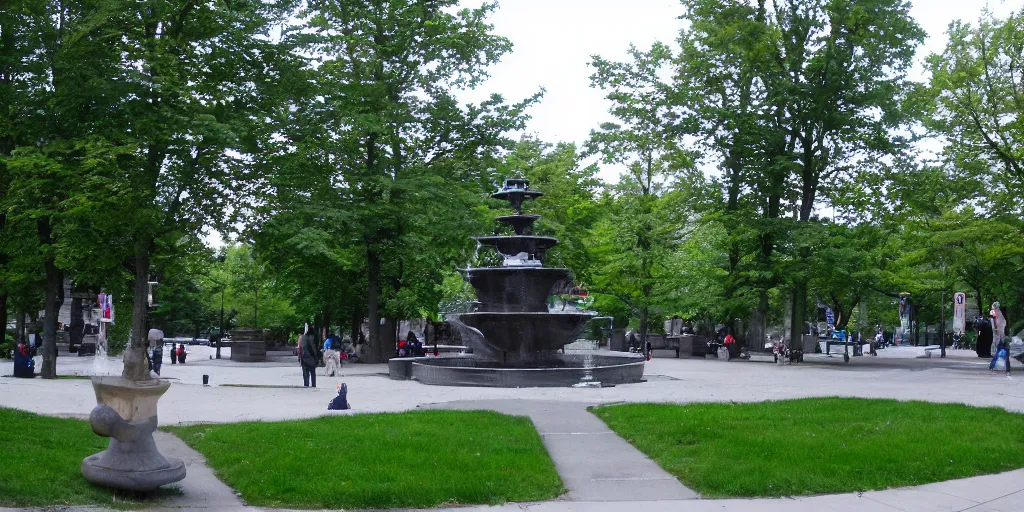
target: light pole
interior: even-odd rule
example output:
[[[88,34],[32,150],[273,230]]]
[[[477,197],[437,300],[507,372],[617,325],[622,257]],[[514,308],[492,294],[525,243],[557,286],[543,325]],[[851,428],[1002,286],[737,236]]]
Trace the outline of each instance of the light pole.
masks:
[[[222,297],[221,305],[219,329],[215,345],[215,351],[216,349],[215,358],[217,359],[221,359],[221,341],[224,335],[224,315],[225,295],[226,285],[216,280],[210,280],[221,287],[221,299]]]
[[[946,358],[945,328],[945,296],[944,294],[945,290],[946,268],[944,257],[940,257],[940,259],[942,270],[942,287],[940,295],[941,306],[940,321],[940,358]]]

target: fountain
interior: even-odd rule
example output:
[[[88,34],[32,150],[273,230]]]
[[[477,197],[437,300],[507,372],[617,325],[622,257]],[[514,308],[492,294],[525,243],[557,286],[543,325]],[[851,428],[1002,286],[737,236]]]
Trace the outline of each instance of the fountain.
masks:
[[[533,225],[541,216],[522,213],[523,202],[542,196],[541,192],[530,189],[528,181],[521,179],[507,179],[502,188],[490,197],[509,201],[515,214],[497,217],[498,221],[512,228],[514,234],[474,237],[480,246],[492,248],[503,257],[501,266],[459,269],[463,276],[475,290],[477,298],[472,311],[452,316],[451,322],[458,330],[465,344],[473,349],[473,355],[392,359],[389,366],[391,378],[417,380],[425,384],[509,387],[569,386],[583,382],[614,384],[641,381],[643,372],[643,357],[633,354],[615,352],[578,354],[557,353],[566,345],[574,341],[586,324],[596,313],[577,309],[552,311],[548,307],[548,300],[553,290],[569,287],[571,283],[570,269],[545,267],[544,262],[548,251],[558,243],[557,238],[533,235]]]

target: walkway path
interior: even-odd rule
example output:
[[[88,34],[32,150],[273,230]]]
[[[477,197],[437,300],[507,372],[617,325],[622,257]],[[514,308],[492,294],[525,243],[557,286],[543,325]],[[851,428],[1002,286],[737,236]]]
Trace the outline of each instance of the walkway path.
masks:
[[[1010,379],[986,372],[987,362],[952,350],[950,359],[917,359],[921,352],[914,349],[886,349],[876,358],[856,358],[849,364],[823,358],[795,366],[658,358],[647,364],[647,383],[598,389],[552,388],[511,389],[428,387],[409,381],[392,381],[383,376],[386,365],[346,365],[341,378],[320,378],[321,389],[272,387],[299,384],[302,379],[295,362],[252,365],[210,360],[195,347],[187,365],[164,366],[164,375],[176,382],[160,403],[161,426],[198,422],[273,421],[325,415],[325,405],[334,395],[334,382],[348,381],[351,401],[359,412],[411,410],[418,407],[483,408],[532,417],[569,491],[562,499],[541,503],[457,509],[461,512],[679,511],[820,511],[1024,511],[1024,470],[903,489],[790,499],[726,500],[701,500],[624,441],[608,431],[602,421],[585,411],[586,405],[617,402],[753,401],[821,396],[912,399],[1000,407],[1024,413],[1024,372]],[[0,405],[51,415],[88,415],[96,400],[87,380],[44,381],[0,378]],[[199,455],[171,436],[159,436],[161,451],[186,460],[189,475],[180,485],[183,495],[162,501],[167,510],[259,510],[242,506],[232,490],[217,480]],[[97,365],[88,358],[65,357],[58,360],[58,371],[63,374],[90,374]],[[212,383],[259,387],[201,387],[202,374],[210,374]]]
[[[698,497],[696,493],[682,485],[678,480],[613,432],[599,419],[586,410],[588,403],[521,400],[482,400],[441,404],[440,408],[467,410],[487,409],[513,415],[530,417],[540,434],[557,470],[569,492],[566,498],[570,501],[622,501],[694,499]]]

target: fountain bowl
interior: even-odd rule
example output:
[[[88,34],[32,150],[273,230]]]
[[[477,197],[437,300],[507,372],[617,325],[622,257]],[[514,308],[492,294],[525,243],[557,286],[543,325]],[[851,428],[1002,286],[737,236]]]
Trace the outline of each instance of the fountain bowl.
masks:
[[[570,387],[581,382],[599,382],[604,386],[642,382],[645,360],[642,355],[622,352],[602,352],[556,354],[545,366],[531,367],[507,367],[495,361],[460,355],[407,358],[396,358],[389,361],[391,378],[397,380],[414,380],[426,385],[496,387],[514,388],[523,387]],[[584,358],[590,358],[590,364],[584,365]]]
[[[459,321],[479,331],[483,336],[486,343],[504,354],[503,364],[517,366],[533,364],[541,364],[558,350],[575,339],[589,320],[597,314],[593,312],[567,312],[563,313],[535,312],[474,312],[459,315]]]
[[[570,276],[569,270],[564,268],[538,267],[484,267],[478,268],[459,269],[464,277],[476,291],[479,311],[498,312],[548,312],[547,303],[552,289],[557,283],[568,280]]]

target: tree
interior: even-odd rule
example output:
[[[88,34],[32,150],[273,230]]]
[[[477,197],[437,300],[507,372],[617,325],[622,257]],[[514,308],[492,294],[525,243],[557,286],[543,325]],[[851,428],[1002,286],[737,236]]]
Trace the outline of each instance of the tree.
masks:
[[[926,127],[935,135],[942,137],[947,142],[942,154],[949,164],[986,182],[993,197],[1008,191],[1019,193],[1024,182],[1024,90],[1020,75],[1024,62],[1024,11],[1011,15],[1005,20],[997,20],[986,9],[976,27],[958,20],[950,24],[948,31],[949,40],[942,54],[931,54],[926,61],[930,79],[928,94],[924,98]],[[1009,203],[1008,208],[1020,209]]]
[[[666,261],[680,241],[687,237],[687,224],[693,211],[691,207],[703,180],[699,172],[694,170],[692,157],[682,146],[674,106],[669,100],[670,87],[657,76],[670,63],[671,53],[667,46],[656,42],[648,52],[630,47],[631,62],[612,62],[595,55],[592,64],[596,71],[591,77],[592,86],[605,90],[612,105],[610,112],[618,122],[603,123],[599,130],[593,130],[587,145],[588,153],[600,155],[604,164],[625,165],[626,170],[613,190],[613,204],[608,215],[596,228],[601,264],[595,283],[595,291],[616,297],[638,317],[641,340],[645,343],[653,310],[657,302]]]
[[[124,180],[107,184],[108,193],[133,209],[124,219],[132,248],[133,296],[131,343],[125,354],[125,378],[144,379],[150,377],[146,365],[148,286],[154,256],[177,248],[184,234],[200,232],[203,226],[226,227],[231,213],[243,213],[247,189],[262,171],[259,147],[269,135],[262,126],[278,83],[284,80],[279,73],[287,58],[269,32],[289,15],[290,2],[235,2],[211,4],[165,1],[138,3],[116,0],[90,12],[85,35],[104,44],[117,58],[100,65],[85,59],[96,71],[90,82],[97,86],[82,98],[105,106],[87,127],[116,146],[134,148],[130,161],[122,162]]]
[[[295,102],[285,133],[288,141],[283,160],[290,162],[278,178],[275,205],[282,206],[287,196],[335,198],[318,213],[343,221],[329,230],[316,221],[323,234],[338,230],[345,256],[358,254],[360,262],[348,268],[361,268],[366,277],[365,309],[369,322],[372,361],[385,358],[394,336],[393,318],[417,313],[426,304],[435,310],[440,298],[436,285],[440,283],[445,269],[464,259],[472,249],[467,222],[475,226],[474,218],[464,215],[480,202],[480,191],[494,188],[495,179],[483,170],[496,164],[496,149],[509,145],[505,132],[523,128],[524,110],[536,97],[510,106],[497,94],[478,105],[460,106],[451,91],[476,86],[486,75],[486,68],[512,47],[507,39],[493,34],[486,19],[496,7],[489,3],[475,9],[458,9],[456,0],[432,2],[405,0],[389,2],[310,2],[300,14],[302,24],[286,38],[298,54],[311,57],[304,71],[307,88]]]

